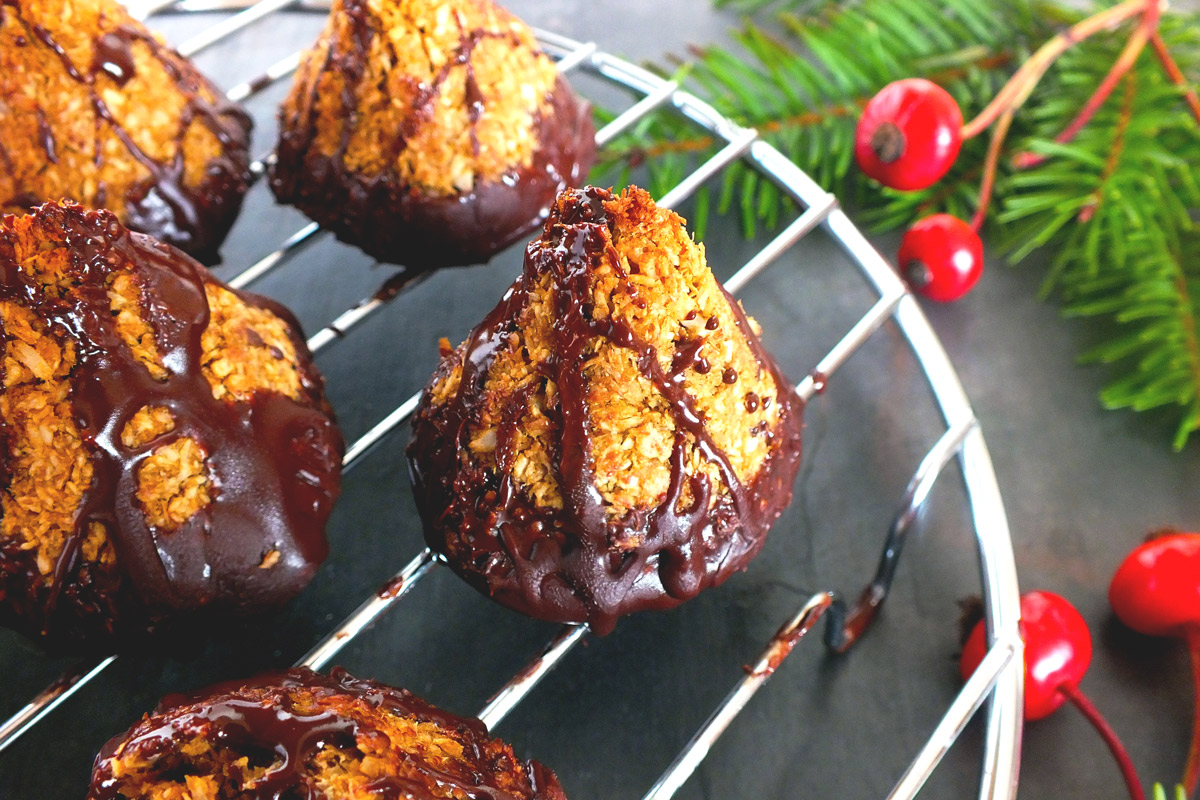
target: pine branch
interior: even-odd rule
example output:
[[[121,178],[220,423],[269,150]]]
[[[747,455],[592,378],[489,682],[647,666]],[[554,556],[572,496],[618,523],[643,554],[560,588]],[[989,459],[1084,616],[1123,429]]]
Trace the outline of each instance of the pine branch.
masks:
[[[1173,446],[1180,449],[1200,424],[1200,297],[1200,232],[1192,217],[1200,205],[1200,190],[1192,172],[1200,160],[1200,129],[1181,93],[1150,51],[1143,53],[1117,92],[1069,146],[1053,142],[1082,87],[1094,87],[1110,66],[1121,42],[1114,40],[1064,56],[1053,76],[1031,100],[1029,149],[1052,157],[1043,167],[1008,177],[997,232],[1011,244],[1013,261],[1042,246],[1056,252],[1043,291],[1059,297],[1068,316],[1100,316],[1109,322],[1107,340],[1083,355],[1083,360],[1110,364],[1121,373],[1102,390],[1101,401],[1107,407],[1141,411],[1170,407],[1177,420]],[[1161,31],[1169,50],[1184,56],[1181,69],[1194,76],[1200,69],[1194,20],[1171,19]]]
[[[1166,788],[1162,784],[1156,783],[1153,790],[1153,800],[1183,800],[1187,800],[1186,793],[1183,786],[1179,785],[1176,786],[1173,793],[1169,796]]]
[[[995,200],[989,211],[988,239],[1016,262],[1039,250],[1051,255],[1043,293],[1060,299],[1065,315],[1101,317],[1108,322],[1106,339],[1083,357],[1110,365],[1115,377],[1100,395],[1106,407],[1142,410],[1167,407],[1176,420],[1175,446],[1180,448],[1200,425],[1200,187],[1200,124],[1196,86],[1200,73],[1200,13],[1167,15],[1128,72],[1110,73],[1126,43],[1132,26],[1090,38],[1059,57],[1017,114],[999,160]],[[852,166],[853,134],[860,107],[884,85],[902,77],[925,76],[950,90],[969,119],[982,109],[1029,54],[1057,30],[1084,18],[1079,9],[1037,0],[866,0],[850,5],[784,0],[713,0],[758,15],[735,33],[736,46],[699,48],[687,70],[687,86],[735,121],[755,128],[826,188],[866,208],[859,216],[874,230],[903,227],[930,213],[947,212],[968,220],[976,210],[988,136],[968,140],[949,175],[929,190],[902,194],[870,184]],[[641,170],[652,186],[665,191],[716,149],[716,144],[666,112],[646,120],[603,152],[605,175]],[[770,181],[742,163],[728,170],[714,196],[702,190],[690,214],[701,236],[709,213],[736,213],[747,237],[792,217],[791,201]],[[1115,91],[1085,108],[1084,101],[1106,81]],[[1020,153],[1023,163],[1043,163],[1017,171],[1011,162]]]
[[[1030,37],[1044,33],[1022,0],[944,0],[941,8],[928,7],[924,0],[867,0],[847,8],[828,3],[812,15],[779,14],[770,27],[750,21],[734,34],[738,49],[711,46],[694,50],[695,62],[689,66],[687,86],[733,120],[756,129],[824,186],[859,197],[863,182],[846,183],[852,169],[854,128],[863,104],[887,83],[915,73],[946,86],[968,112],[982,107],[980,100],[994,93],[1025,54]],[[670,113],[657,114],[604,150],[597,174],[626,177],[625,170],[645,165],[650,185],[668,188],[718,148],[716,143]],[[752,236],[761,225],[769,229],[794,210],[789,199],[757,172],[740,163],[727,170],[712,209],[723,215],[737,209],[745,235]],[[927,201],[925,194],[888,197],[902,206]],[[690,216],[699,233],[708,221],[693,210]],[[974,202],[972,191],[957,197],[960,209]],[[883,208],[886,217],[896,216],[897,208]]]

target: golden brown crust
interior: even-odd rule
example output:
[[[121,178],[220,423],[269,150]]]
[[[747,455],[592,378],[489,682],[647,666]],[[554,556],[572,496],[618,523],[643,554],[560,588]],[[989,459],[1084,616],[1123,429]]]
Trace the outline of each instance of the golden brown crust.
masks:
[[[6,339],[3,358],[4,390],[0,397],[0,416],[7,429],[7,485],[0,497],[0,542],[32,559],[42,583],[49,583],[66,543],[76,529],[75,513],[92,481],[93,467],[74,418],[70,400],[70,373],[75,364],[74,345],[57,340],[29,310],[11,302],[0,302],[0,318]],[[101,527],[99,540],[96,544],[96,557],[111,563],[114,555]]]
[[[588,105],[578,101],[526,25],[489,0],[396,0],[335,0],[327,26],[313,49],[306,53],[280,111],[280,137],[269,181],[275,194],[374,257],[418,270],[483,262],[538,225],[558,191],[581,180],[594,158],[594,134]]]
[[[329,159],[343,152],[345,167],[367,183],[386,173],[414,189],[439,197],[470,190],[477,182],[499,179],[507,170],[530,167],[536,146],[534,118],[548,109],[547,96],[558,78],[554,63],[539,50],[529,27],[489,0],[400,0],[393,2],[366,0],[365,14],[348,13],[336,2],[318,44],[306,54],[280,113],[286,125],[314,125],[312,148]],[[361,74],[351,87],[357,112],[352,120],[342,110],[346,73],[330,66],[329,51],[355,55]],[[478,37],[463,60],[463,43],[469,35]],[[485,111],[473,120],[472,103],[479,103]],[[396,137],[415,127],[401,148]]]
[[[220,441],[224,410],[248,409],[262,395],[277,395],[302,408],[323,408],[318,384],[287,313],[226,289],[194,262],[182,262],[176,273],[167,259],[180,257],[146,240],[133,241],[110,214],[87,214],[73,205],[47,205],[31,216],[0,218],[0,262],[8,279],[0,283],[1,348],[4,383],[0,405],[5,473],[0,499],[0,599],[21,607],[17,615],[32,618],[71,606],[72,586],[92,586],[87,591],[116,592],[121,579],[115,533],[122,515],[96,507],[107,492],[129,485],[135,496],[118,504],[143,517],[137,524],[170,536],[204,512],[211,515],[218,485],[206,440]],[[102,477],[120,459],[128,457],[135,481],[126,484]],[[185,300],[199,307],[167,322],[151,313]],[[102,359],[101,374],[122,375],[120,387],[108,384],[79,354]],[[253,558],[271,568],[281,556],[269,546]],[[207,393],[208,410],[198,408],[187,392]],[[110,420],[94,420],[97,408],[112,407]],[[121,411],[133,399],[145,396],[143,403]],[[195,371],[190,377],[177,374],[184,365]],[[236,494],[237,487],[226,485],[221,491]],[[237,437],[254,438],[248,427]],[[80,607],[98,603],[80,597]]]
[[[557,621],[584,621],[600,632],[610,631],[619,616],[640,609],[670,607],[721,581],[750,561],[788,501],[800,456],[802,403],[760,343],[755,325],[717,283],[677,214],[656,207],[646,192],[632,187],[616,198],[606,190],[589,187],[560,194],[541,237],[528,246],[523,274],[456,352],[442,347],[443,356],[415,414],[408,455],[427,540],[471,583],[501,602],[534,616]]]
[[[7,344],[4,350],[5,390],[0,396],[0,418],[9,426],[13,481],[0,497],[3,541],[34,552],[44,582],[48,584],[92,478],[90,455],[82,441],[70,399],[73,343],[46,330],[27,309],[6,301],[0,307]],[[213,319],[202,337],[203,373],[217,399],[246,400],[259,390],[272,390],[296,400],[300,397],[299,367],[286,324],[268,310],[249,306],[228,290],[211,283],[205,286]],[[210,499],[203,447],[184,437],[154,450],[139,469],[138,498],[152,526],[173,530],[207,505]],[[152,329],[142,309],[141,286],[128,262],[111,276],[108,294],[120,336],[140,363],[157,379],[165,374]],[[44,238],[46,233],[28,216],[11,220],[18,251],[28,256],[18,266],[69,298],[70,250]],[[121,435],[128,447],[139,447],[175,428],[166,408],[140,410]],[[99,551],[112,558],[101,526]]]
[[[0,7],[0,211],[18,213],[46,200],[72,199],[92,208],[110,208],[127,224],[203,257],[212,257],[232,222],[246,188],[249,118],[234,108],[185,59],[173,53],[113,0],[12,0]]]
[[[152,328],[141,310],[145,301],[142,289],[130,272],[116,274],[107,290],[112,311],[116,319],[116,326],[119,336],[135,357],[157,381],[164,379],[166,374]]]
[[[172,431],[175,427],[174,415],[165,406],[143,406],[126,425],[121,433],[121,440],[123,445],[130,448],[140,447],[163,435]]]
[[[182,437],[153,450],[137,468],[138,487],[136,496],[151,527],[168,533],[178,528],[211,503],[210,478],[205,467],[206,452],[193,438]]]
[[[661,369],[670,373],[675,352],[691,347],[706,368],[683,371],[683,387],[694,399],[713,441],[726,454],[740,482],[751,483],[769,452],[761,431],[776,427],[781,409],[772,400],[779,389],[741,334],[729,304],[705,262],[703,246],[692,241],[677,213],[655,206],[646,191],[633,187],[604,205],[610,221],[615,262],[602,262],[589,276],[594,320],[616,319],[656,351]],[[586,401],[596,482],[611,520],[621,519],[632,510],[653,508],[665,496],[670,481],[672,449],[677,425],[668,402],[639,368],[635,351],[594,338],[582,367],[589,388]],[[552,463],[561,437],[561,419],[545,412],[557,404],[555,383],[541,379],[555,354],[553,276],[541,275],[503,348],[497,354],[482,388],[481,416],[467,428],[468,446],[483,466],[494,466],[498,427],[514,412],[521,415],[515,431],[513,479],[540,507],[559,509],[563,503]],[[431,385],[431,406],[440,406],[458,389],[463,347],[458,348],[447,376]],[[722,481],[715,465],[703,455],[699,441],[691,440],[686,451],[687,472],[702,471],[718,484]],[[527,400],[514,409],[512,399],[532,389]],[[721,497],[714,492],[710,506]]]
[[[203,354],[202,371],[217,399],[246,400],[259,390],[271,390],[293,399],[301,398],[302,383],[296,350],[288,325],[270,310],[246,304],[232,292],[213,283],[207,283],[205,289],[212,318],[203,335],[201,346]]]
[[[249,796],[256,784],[268,783],[280,791],[320,800],[354,800],[387,795],[419,800],[460,800],[467,797],[502,797],[511,800],[565,800],[556,777],[537,763],[518,760],[509,744],[489,737],[479,722],[458,718],[429,706],[408,693],[368,681],[356,680],[337,669],[329,679],[301,669],[265,676],[245,685],[230,684],[188,698],[167,698],[166,706],[106,745],[97,761],[89,800],[205,800]],[[305,735],[319,727],[322,735]]]

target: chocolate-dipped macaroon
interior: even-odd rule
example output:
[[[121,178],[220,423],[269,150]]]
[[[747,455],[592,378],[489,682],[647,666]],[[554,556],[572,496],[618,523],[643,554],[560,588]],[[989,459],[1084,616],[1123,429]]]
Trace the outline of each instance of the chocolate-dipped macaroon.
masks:
[[[185,59],[163,44],[114,0],[5,0],[0,6],[0,212],[22,213],[46,201],[70,199],[89,207],[111,209],[126,227],[155,236],[210,264],[236,217],[248,185],[250,117],[232,104]]]
[[[280,111],[280,136],[270,182],[279,201],[291,204],[375,258],[417,270],[480,263],[536,228],[544,219],[558,191],[582,181],[594,157],[594,134],[589,105],[577,99],[525,24],[489,0],[334,0],[329,21],[316,46],[304,56],[293,86]]]
[[[368,797],[401,800],[566,800],[556,775],[537,762],[518,759],[509,745],[491,737],[479,720],[460,718],[432,706],[406,691],[355,678],[336,668],[329,678],[307,670],[295,669],[240,683],[230,683],[193,694],[166,697],[156,711],[106,745],[96,759],[88,800],[159,800],[167,798],[307,798],[311,800],[355,800]]]
[[[427,540],[467,581],[503,604],[543,620],[587,622],[598,632],[610,631],[618,616],[641,609],[672,607],[744,567],[761,546],[768,529],[789,501],[800,458],[802,402],[759,342],[757,327],[715,280],[677,214],[657,208],[645,191],[632,187],[618,197],[603,189],[589,188],[560,194],[542,235],[527,248],[524,271],[495,308],[457,350],[444,341],[442,359],[416,411],[408,458]]]
[[[342,442],[297,324],[285,309],[265,299],[228,288],[190,258],[141,234],[129,233],[111,213],[48,203],[29,216],[0,218],[0,372],[0,621],[59,651],[136,639],[176,616],[250,611],[281,605],[305,586],[328,551],[323,527],[339,488]]]

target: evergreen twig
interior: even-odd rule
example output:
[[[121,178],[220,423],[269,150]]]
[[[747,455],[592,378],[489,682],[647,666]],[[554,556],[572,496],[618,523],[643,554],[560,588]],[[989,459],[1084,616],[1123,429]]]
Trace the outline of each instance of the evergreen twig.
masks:
[[[735,34],[735,45],[698,48],[688,69],[687,86],[736,122],[754,127],[823,186],[860,206],[860,217],[875,230],[903,227],[930,213],[946,212],[969,220],[977,210],[980,180],[995,178],[995,201],[982,214],[990,243],[1015,263],[1040,250],[1049,262],[1042,294],[1057,296],[1067,316],[1093,316],[1105,321],[1103,339],[1082,360],[1110,364],[1112,378],[1100,395],[1104,406],[1136,410],[1172,409],[1177,449],[1200,427],[1200,101],[1200,13],[1167,13],[1150,26],[1145,0],[1128,0],[1090,14],[1049,0],[865,0],[849,4],[814,0],[713,0],[753,15]],[[859,108],[893,79],[928,77],[949,90],[968,119],[995,119],[1028,93],[1028,99],[1014,114],[1007,140],[993,148],[991,168],[984,136],[968,140],[947,178],[921,192],[899,193],[870,184],[853,166],[853,139]],[[669,187],[717,146],[667,112],[645,120],[601,154],[605,177],[642,168],[652,186]],[[774,227],[794,212],[789,198],[771,181],[741,162],[725,172],[720,188],[699,195],[691,215],[701,236],[709,213],[736,214],[747,236]],[[1023,70],[1032,77],[987,109],[1013,75]],[[1055,57],[1026,66],[1047,40]],[[1097,12],[1103,24],[1087,23],[1087,41],[1077,42],[1081,23]],[[1132,33],[1116,27],[1141,15]]]
[[[1079,112],[1054,140],[1061,144],[1069,143],[1086,126],[1116,87],[1118,83],[1130,70],[1148,41],[1155,35],[1160,13],[1156,2],[1152,2],[1144,11],[1142,20],[1128,40],[1125,47],[1095,91]],[[1036,166],[1046,160],[1047,156],[1043,154],[1022,153],[1014,158],[1014,164],[1023,169]]]

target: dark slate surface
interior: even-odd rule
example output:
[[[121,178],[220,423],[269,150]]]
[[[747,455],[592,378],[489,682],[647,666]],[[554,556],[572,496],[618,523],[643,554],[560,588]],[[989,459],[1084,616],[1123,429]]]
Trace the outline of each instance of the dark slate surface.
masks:
[[[883,534],[915,464],[942,431],[927,388],[899,335],[886,328],[850,361],[808,411],[806,459],[794,502],[749,570],[674,611],[629,618],[610,636],[579,647],[497,730],[520,750],[554,767],[574,800],[641,796],[778,627],[813,590],[835,588],[854,595],[874,568]],[[1040,272],[992,263],[976,293],[957,305],[927,308],[983,424],[1009,515],[1023,587],[1057,590],[1076,602],[1094,629],[1097,655],[1085,686],[1123,734],[1147,779],[1175,780],[1182,770],[1190,714],[1186,656],[1180,644],[1137,638],[1112,620],[1105,598],[1107,580],[1127,548],[1151,528],[1200,525],[1200,462],[1195,444],[1182,454],[1171,453],[1166,419],[1100,411],[1095,398],[1105,373],[1075,366],[1075,355],[1097,335],[1087,324],[1060,321],[1054,308],[1033,300]],[[957,692],[958,600],[979,590],[977,562],[960,480],[953,468],[936,487],[899,571],[892,600],[865,642],[844,658],[827,655],[816,638],[804,642],[739,718],[679,796],[687,798],[883,797]],[[350,473],[329,530],[334,553],[309,589],[278,617],[198,645],[193,654],[125,657],[0,758],[0,799],[83,797],[93,752],[150,708],[163,693],[288,665],[419,551],[422,546],[402,454],[406,433],[400,431]],[[407,687],[455,712],[474,713],[557,629],[498,608],[440,569],[337,660],[355,673]],[[519,250],[505,253],[490,266],[443,272],[412,290],[318,358],[350,440],[421,386],[434,364],[438,336],[458,341],[493,304],[519,268]],[[743,296],[785,369],[796,378],[804,374],[875,299],[828,238],[817,232],[754,283]],[[511,5],[532,23],[580,38],[636,60],[656,59],[720,37],[736,19],[695,0],[561,2],[526,0]],[[1021,797],[1092,798],[1123,796],[1116,768],[1078,714],[1062,713],[1027,730]],[[392,271],[327,238],[253,288],[290,303],[310,332],[374,289]],[[312,39],[321,21],[313,15],[277,16],[198,59],[219,84],[229,86]],[[259,257],[305,222],[294,210],[275,208],[265,187],[258,186],[225,249],[224,278]],[[47,658],[10,633],[0,633],[0,714],[7,715],[58,674],[67,661]],[[921,796],[960,799],[975,794],[980,736],[973,724]],[[744,242],[731,224],[714,223],[705,241],[714,270],[726,277],[764,242]],[[257,153],[269,149],[280,88],[253,100]],[[176,43],[214,17],[175,18],[157,24]],[[896,239],[876,242],[890,254]]]

